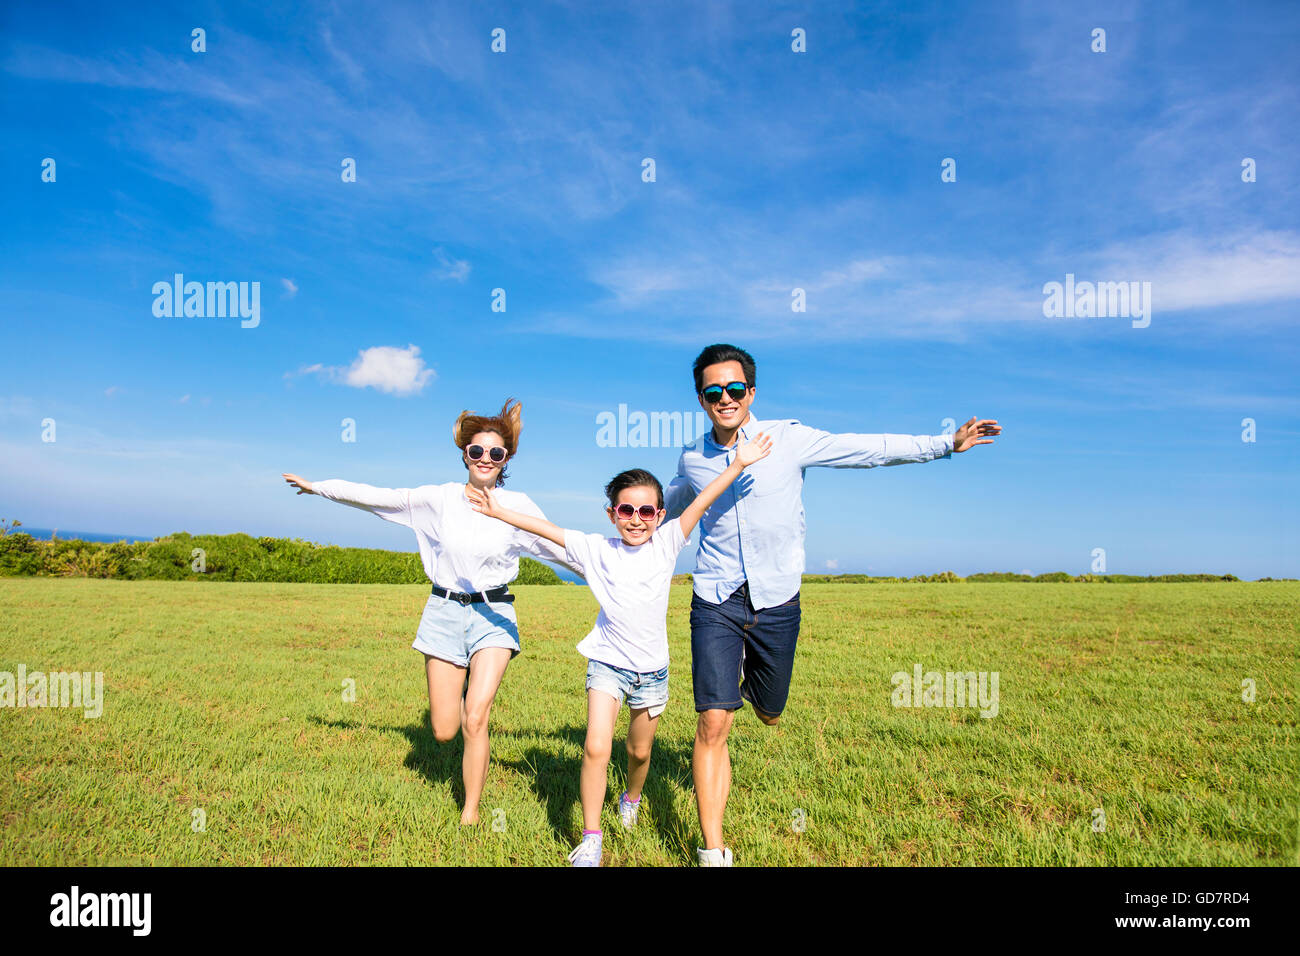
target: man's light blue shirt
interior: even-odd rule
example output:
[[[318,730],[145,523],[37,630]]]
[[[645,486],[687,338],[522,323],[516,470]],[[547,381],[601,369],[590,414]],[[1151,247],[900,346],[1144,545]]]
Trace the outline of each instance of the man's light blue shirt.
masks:
[[[703,515],[693,586],[695,594],[712,603],[722,603],[746,580],[755,610],[784,604],[798,593],[805,564],[805,517],[802,499],[803,476],[807,467],[862,468],[924,462],[952,456],[953,435],[927,436],[843,433],[834,434],[808,427],[795,420],[757,420],[751,415],[739,429],[739,438],[731,448],[722,447],[714,440],[712,429],[681,452],[677,475],[664,493],[668,518],[677,518],[701,490],[729,466],[739,445],[764,431],[773,441],[771,454],[747,468]]]

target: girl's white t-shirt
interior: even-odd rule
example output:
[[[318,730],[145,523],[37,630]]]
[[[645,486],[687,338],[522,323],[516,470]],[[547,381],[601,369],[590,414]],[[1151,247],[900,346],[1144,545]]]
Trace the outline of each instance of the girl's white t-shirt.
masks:
[[[564,530],[566,562],[585,578],[601,608],[593,629],[576,647],[586,658],[639,673],[658,671],[669,664],[666,618],[671,579],[678,555],[687,542],[677,517],[661,525],[644,545],[629,546],[621,539]]]
[[[475,511],[465,496],[465,483],[456,482],[405,489],[389,489],[335,479],[312,482],[313,491],[320,496],[370,512],[386,520],[411,528],[415,533],[426,574],[434,584],[452,590],[470,593],[488,590],[510,582],[518,575],[518,557],[522,553],[553,563],[567,564],[563,549],[551,542]],[[492,491],[495,498],[506,508],[544,519],[543,513],[526,494],[499,488]]]

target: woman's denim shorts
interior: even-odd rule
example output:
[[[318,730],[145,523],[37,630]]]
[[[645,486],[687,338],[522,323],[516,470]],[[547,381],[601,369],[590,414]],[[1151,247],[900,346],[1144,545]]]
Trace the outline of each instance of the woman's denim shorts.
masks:
[[[431,594],[422,615],[413,649],[461,667],[467,667],[474,654],[483,648],[500,647],[510,649],[512,659],[521,649],[515,612],[512,603],[502,602],[464,604]]]

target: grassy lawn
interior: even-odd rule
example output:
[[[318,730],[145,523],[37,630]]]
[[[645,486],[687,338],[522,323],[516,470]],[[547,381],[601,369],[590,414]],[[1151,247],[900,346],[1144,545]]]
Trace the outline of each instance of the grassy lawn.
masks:
[[[1212,584],[809,584],[803,591],[803,624],[788,711],[776,732],[743,711],[730,738],[734,780],[725,829],[739,865],[1296,865],[1298,857],[1300,583]],[[578,777],[585,723],[584,662],[573,647],[593,622],[597,607],[584,587],[517,587],[523,653],[509,668],[492,714],[493,755],[478,828],[459,828],[460,741],[439,746],[430,734],[422,657],[409,648],[427,592],[423,586],[272,584],[0,578],[0,671],[103,671],[103,715],[90,720],[77,709],[0,708],[0,865],[169,864],[560,865],[581,830]],[[605,817],[605,865],[686,865],[700,842],[689,769],[694,725],[689,662],[688,586],[674,586],[669,616],[672,700],[660,724],[639,829],[622,832],[613,805],[625,777],[619,731]],[[891,674],[923,670],[998,672],[998,715],[985,720],[975,708],[900,708],[891,705]],[[344,680],[355,681],[356,701],[343,701]],[[1245,679],[1255,681],[1254,702],[1242,701]]]

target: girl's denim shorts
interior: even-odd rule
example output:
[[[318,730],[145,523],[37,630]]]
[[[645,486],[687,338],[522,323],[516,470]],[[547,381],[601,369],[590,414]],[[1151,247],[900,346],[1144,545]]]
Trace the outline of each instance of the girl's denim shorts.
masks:
[[[668,698],[668,666],[657,671],[640,673],[610,665],[596,660],[589,660],[585,688],[599,690],[615,698],[621,705],[625,698],[629,707],[635,709],[647,709],[651,718],[658,717],[665,709]]]

